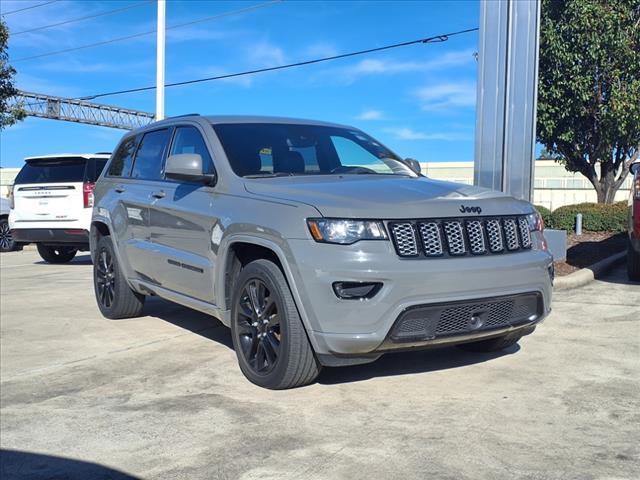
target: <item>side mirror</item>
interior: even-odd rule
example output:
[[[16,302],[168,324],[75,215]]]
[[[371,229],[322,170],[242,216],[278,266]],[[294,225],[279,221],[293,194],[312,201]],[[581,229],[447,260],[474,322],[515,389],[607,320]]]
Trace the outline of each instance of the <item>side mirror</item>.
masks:
[[[416,160],[411,158],[406,158],[404,161],[407,166],[408,166],[416,173],[420,175],[422,174],[421,171],[421,167],[420,163]]]
[[[637,173],[640,174],[640,162],[633,162],[629,167],[629,172],[633,175]]]
[[[209,185],[215,184],[216,177],[215,174],[208,174],[204,173],[203,164],[201,155],[192,153],[186,154],[177,154],[169,156],[166,161],[165,170],[165,176],[172,179],[179,180],[202,183]]]

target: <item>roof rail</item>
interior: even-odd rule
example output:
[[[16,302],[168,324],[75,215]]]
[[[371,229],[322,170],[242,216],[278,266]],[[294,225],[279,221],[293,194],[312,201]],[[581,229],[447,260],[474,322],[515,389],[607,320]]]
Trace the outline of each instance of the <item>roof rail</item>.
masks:
[[[189,114],[184,114],[168,117],[166,118],[169,119],[178,118],[192,116],[200,116],[200,114],[196,113],[187,113]]]
[[[110,155],[113,153],[111,152],[95,152],[95,155]]]

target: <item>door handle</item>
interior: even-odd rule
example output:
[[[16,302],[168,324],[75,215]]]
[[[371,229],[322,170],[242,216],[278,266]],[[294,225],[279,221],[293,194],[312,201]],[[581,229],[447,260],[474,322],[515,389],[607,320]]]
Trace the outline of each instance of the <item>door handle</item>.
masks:
[[[122,185],[118,185],[113,189],[118,193],[123,193],[125,191],[125,187]]]
[[[159,191],[152,192],[151,196],[158,199],[164,198],[166,194],[165,193],[165,192],[161,190]]]

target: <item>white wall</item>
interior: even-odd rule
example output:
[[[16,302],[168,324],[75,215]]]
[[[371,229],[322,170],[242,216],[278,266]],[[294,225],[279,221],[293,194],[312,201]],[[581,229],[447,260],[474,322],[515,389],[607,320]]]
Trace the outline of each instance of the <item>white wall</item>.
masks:
[[[14,180],[21,168],[0,168],[0,196],[6,198],[8,195],[10,186],[13,185]]]
[[[587,202],[596,203],[597,197],[594,188],[584,176],[566,171],[563,166],[551,160],[538,160],[535,164],[534,187],[534,203],[548,208],[552,210],[565,205]],[[473,184],[473,162],[427,162],[422,164],[422,170],[425,175],[437,179],[469,184]],[[626,200],[629,195],[631,183],[630,175],[616,194],[616,200]]]

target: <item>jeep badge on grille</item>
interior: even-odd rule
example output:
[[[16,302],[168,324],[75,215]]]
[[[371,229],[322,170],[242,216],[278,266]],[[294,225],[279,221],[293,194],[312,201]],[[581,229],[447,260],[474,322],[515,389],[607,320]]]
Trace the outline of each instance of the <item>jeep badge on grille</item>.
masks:
[[[481,207],[477,206],[469,207],[470,206],[461,205],[460,210],[460,212],[465,213],[475,213],[480,214],[482,211]]]

